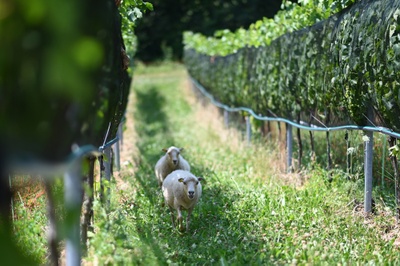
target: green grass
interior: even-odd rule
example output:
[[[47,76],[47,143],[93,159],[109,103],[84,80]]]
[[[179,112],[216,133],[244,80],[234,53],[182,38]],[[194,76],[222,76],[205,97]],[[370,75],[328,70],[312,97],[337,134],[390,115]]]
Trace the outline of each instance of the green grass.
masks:
[[[363,189],[362,158],[363,153],[361,133],[351,132],[352,147],[356,148],[353,158],[353,169],[349,176],[345,173],[346,147],[342,132],[332,133],[332,147],[334,166],[332,173],[332,182],[328,182],[330,174],[322,169],[326,160],[324,134],[316,134],[317,164],[310,163],[309,153],[308,132],[302,132],[306,167],[300,174],[286,174],[284,148],[273,138],[267,141],[254,132],[253,144],[247,145],[243,133],[234,128],[226,129],[218,110],[192,91],[183,66],[175,63],[166,63],[155,66],[138,65],[135,72],[131,96],[128,109],[123,151],[126,155],[117,181],[112,178],[110,207],[106,211],[97,200],[95,204],[95,231],[91,233],[88,253],[84,258],[85,264],[108,265],[328,265],[398,265],[400,261],[399,248],[400,237],[393,218],[394,200],[389,162],[386,162],[384,187],[380,185],[382,141],[376,137],[375,181],[373,195],[376,205],[376,213],[367,219],[362,214]],[[186,148],[183,155],[191,164],[193,173],[206,179],[203,185],[203,196],[193,212],[190,233],[181,233],[172,228],[169,210],[163,203],[163,198],[154,173],[154,165],[162,154],[161,149],[173,145]],[[12,247],[0,229],[0,243],[4,256],[17,257],[10,252],[20,252],[21,262],[46,264],[47,248],[45,231],[47,226],[46,207],[46,196],[41,194],[40,182],[34,186],[24,179],[29,184],[25,190],[17,190],[14,196],[14,238],[16,247]],[[54,183],[58,217],[62,222],[62,178]]]
[[[7,235],[0,236],[0,253],[6,257],[2,262],[5,265],[42,265],[46,263],[47,251],[47,238],[46,234],[47,222],[46,196],[44,193],[41,183],[38,178],[34,178],[27,176],[18,176],[13,177],[10,181],[11,187],[15,190],[12,205],[13,208],[12,229],[11,239],[7,239]],[[55,182],[58,184],[53,186],[58,194],[62,194],[59,189],[63,185],[59,182]],[[2,224],[0,220],[0,235],[2,234]]]
[[[308,170],[299,187],[299,174],[287,175],[283,173],[285,159],[281,154],[276,141],[255,141],[249,148],[239,132],[224,129],[215,109],[193,98],[183,66],[175,64],[167,66],[139,66],[134,75],[132,96],[127,116],[134,121],[136,134],[134,159],[128,162],[121,171],[121,179],[130,186],[121,190],[115,181],[111,183],[112,195],[110,208],[106,212],[97,202],[95,208],[95,232],[91,235],[89,252],[85,260],[103,265],[289,265],[366,265],[397,265],[400,261],[398,249],[393,243],[397,235],[393,227],[394,223],[390,212],[384,212],[383,203],[377,203],[380,213],[365,220],[359,211],[354,211],[357,201],[362,193],[362,182],[348,181],[344,173],[338,170],[333,172],[333,181],[329,182],[325,171],[316,166],[314,170]],[[185,148],[184,156],[191,164],[193,173],[208,180],[203,186],[203,196],[193,212],[190,233],[181,233],[172,228],[169,210],[163,203],[163,199],[154,174],[154,165],[162,154],[161,149],[173,145]],[[394,232],[395,237],[389,237],[385,237]]]

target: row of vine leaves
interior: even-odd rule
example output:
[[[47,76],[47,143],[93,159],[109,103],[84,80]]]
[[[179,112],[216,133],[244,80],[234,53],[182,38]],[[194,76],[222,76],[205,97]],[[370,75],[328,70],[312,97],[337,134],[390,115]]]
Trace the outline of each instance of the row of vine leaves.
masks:
[[[184,61],[190,74],[212,93],[220,101],[231,106],[246,106],[263,115],[277,115],[297,120],[306,118],[312,122],[327,125],[350,123],[362,126],[383,126],[400,133],[400,121],[398,117],[400,110],[400,1],[382,0],[337,1],[327,0],[302,0],[297,5],[285,0],[280,12],[272,19],[265,19],[255,22],[247,29],[238,29],[235,33],[225,30],[217,31],[213,37],[207,37],[197,33],[186,32],[184,36],[185,52]],[[392,153],[396,154],[396,149],[392,148]]]

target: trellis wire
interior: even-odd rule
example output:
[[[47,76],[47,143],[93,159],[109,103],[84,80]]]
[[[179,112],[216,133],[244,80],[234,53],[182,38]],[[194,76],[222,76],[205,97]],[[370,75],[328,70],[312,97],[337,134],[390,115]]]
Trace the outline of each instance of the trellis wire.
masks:
[[[351,130],[362,130],[366,131],[377,132],[394,137],[395,138],[400,138],[400,133],[394,132],[393,130],[383,127],[362,126],[352,125],[348,125],[329,127],[326,126],[322,127],[315,125],[302,122],[300,124],[284,118],[279,117],[275,117],[261,116],[256,114],[252,109],[245,107],[230,107],[219,102],[215,100],[213,96],[207,92],[201,84],[196,80],[192,77],[189,77],[192,81],[201,92],[210,99],[212,103],[216,106],[224,109],[230,112],[235,112],[244,111],[250,114],[258,120],[266,121],[270,121],[283,122],[291,125],[297,128],[314,131],[336,131],[348,129]]]
[[[383,127],[367,126],[347,125],[328,127],[327,126],[321,127],[303,122],[297,123],[285,118],[262,116],[255,114],[252,109],[245,107],[230,107],[217,101],[197,80],[190,76],[191,81],[199,91],[211,101],[211,103],[220,108],[224,109],[224,118],[227,116],[225,112],[238,112],[243,111],[253,116],[256,120],[283,122],[287,124],[287,171],[291,173],[292,165],[292,156],[293,146],[292,141],[293,137],[292,132],[292,126],[300,129],[314,131],[326,131],[324,132],[343,130],[363,130],[367,137],[364,141],[365,146],[364,150],[365,154],[364,159],[365,188],[364,193],[364,210],[367,214],[371,212],[372,196],[372,174],[373,142],[373,132],[378,132],[396,138],[400,138],[400,133],[395,132],[387,128]],[[227,121],[228,117],[224,119]],[[250,125],[245,124],[249,127]]]

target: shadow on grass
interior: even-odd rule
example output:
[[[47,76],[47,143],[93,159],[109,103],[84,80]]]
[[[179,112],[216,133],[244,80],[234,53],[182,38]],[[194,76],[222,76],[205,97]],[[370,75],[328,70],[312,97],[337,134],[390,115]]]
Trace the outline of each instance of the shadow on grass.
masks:
[[[155,85],[147,88],[144,88],[136,92],[136,108],[135,119],[136,131],[140,139],[137,143],[137,147],[139,151],[138,170],[135,175],[135,181],[139,183],[150,202],[154,205],[154,194],[158,191],[158,187],[154,171],[154,167],[158,159],[162,156],[163,152],[161,151],[163,147],[158,147],[158,143],[173,143],[173,139],[170,133],[168,116],[164,113],[166,101],[162,94],[160,94],[159,89]]]
[[[139,123],[136,130],[141,134],[146,134],[152,136],[159,134],[160,132],[164,132],[168,131],[168,120],[166,114],[162,111],[165,104],[165,98],[158,91],[157,87],[152,86],[144,91],[137,91],[136,94],[137,104],[135,116],[135,120]]]
[[[137,142],[137,147],[140,153],[136,172],[133,181],[137,184],[133,185],[138,188],[144,195],[152,207],[148,207],[149,210],[144,210],[145,206],[139,206],[133,210],[136,216],[140,216],[141,212],[160,209],[160,201],[161,193],[155,176],[154,167],[159,158],[163,155],[162,148],[167,146],[174,145],[174,139],[170,130],[170,124],[165,110],[166,98],[159,92],[159,88],[155,86],[150,87],[142,88],[136,91],[136,105],[135,120],[136,132],[140,139]],[[166,265],[166,257],[160,246],[160,243],[156,241],[158,234],[154,232],[151,226],[148,226],[149,221],[145,221],[148,223],[138,222],[135,226],[141,242],[148,246],[152,251],[157,260],[157,265]]]
[[[137,217],[142,212],[153,211],[150,217],[151,221],[140,221],[135,226],[141,241],[147,245],[153,252],[157,259],[157,264],[164,265],[169,261],[173,263],[204,264],[213,264],[212,259],[216,263],[222,259],[231,262],[241,263],[252,262],[253,255],[258,251],[260,245],[259,241],[253,241],[249,231],[249,226],[238,218],[235,203],[242,195],[238,189],[232,184],[219,180],[218,174],[207,168],[200,166],[193,167],[192,172],[196,175],[204,177],[207,181],[203,185],[203,195],[201,200],[195,208],[191,218],[190,232],[186,233],[180,233],[172,228],[168,206],[161,206],[163,201],[161,191],[157,184],[154,172],[154,166],[162,154],[160,145],[179,145],[173,135],[173,125],[171,125],[165,112],[166,99],[159,93],[159,88],[153,86],[146,88],[142,88],[136,92],[136,131],[140,138],[137,142],[137,146],[140,153],[140,164],[133,180],[136,186],[147,199],[151,206],[140,205],[134,211]],[[244,246],[255,251],[249,259],[249,254],[236,254]],[[231,259],[236,256],[238,261]]]

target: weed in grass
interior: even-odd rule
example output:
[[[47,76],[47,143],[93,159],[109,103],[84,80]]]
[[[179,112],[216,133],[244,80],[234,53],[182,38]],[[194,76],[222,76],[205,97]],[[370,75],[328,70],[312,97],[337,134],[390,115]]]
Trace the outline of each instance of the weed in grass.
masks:
[[[13,204],[13,214],[14,214],[12,227],[16,244],[33,264],[43,264],[45,261],[47,249],[47,243],[46,230],[47,226],[46,197],[42,183],[38,178],[32,178],[28,176],[16,176],[11,179],[12,187],[14,191]],[[17,259],[17,257],[12,258],[13,259]]]

